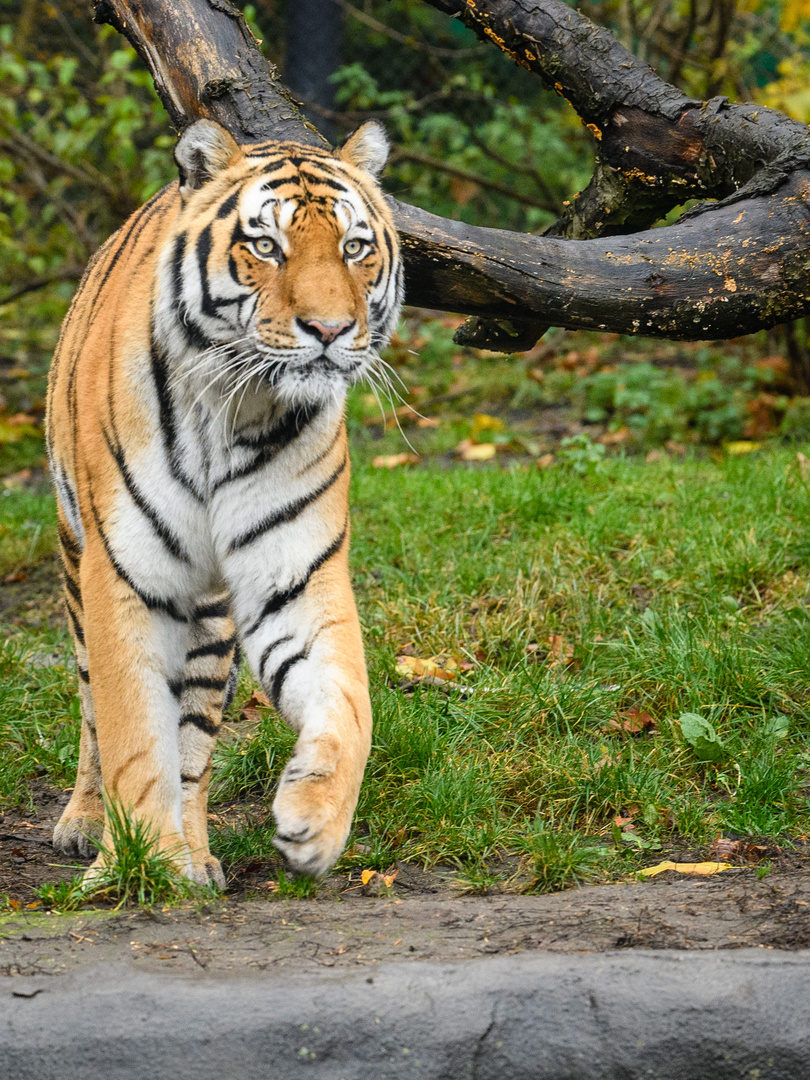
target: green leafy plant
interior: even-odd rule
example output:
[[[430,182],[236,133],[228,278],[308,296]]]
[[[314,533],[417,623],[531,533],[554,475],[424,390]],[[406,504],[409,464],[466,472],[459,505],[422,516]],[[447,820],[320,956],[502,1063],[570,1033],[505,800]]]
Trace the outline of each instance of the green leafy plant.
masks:
[[[575,473],[584,476],[595,471],[603,461],[606,451],[604,445],[593,443],[588,434],[583,432],[573,436],[562,438],[557,456],[560,463],[569,467]]]
[[[728,751],[720,739],[711,723],[697,713],[685,712],[678,719],[684,739],[692,748],[695,754],[701,761],[719,763],[727,757]]]

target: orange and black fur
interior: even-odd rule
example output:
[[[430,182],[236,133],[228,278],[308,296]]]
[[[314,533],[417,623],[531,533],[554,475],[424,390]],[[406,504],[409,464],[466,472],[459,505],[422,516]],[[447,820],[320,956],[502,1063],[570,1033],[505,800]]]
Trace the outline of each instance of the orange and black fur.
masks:
[[[59,503],[59,527],[68,612],[75,639],[83,717],[77,785],[53,836],[58,850],[90,854],[100,838],[109,845],[102,793],[149,822],[184,874],[196,881],[226,883],[207,842],[207,800],[212,753],[242,647],[256,677],[299,738],[275,794],[276,844],[296,871],[323,874],[340,854],[348,835],[370,743],[371,715],[362,642],[348,571],[348,448],[343,415],[346,386],[372,373],[399,314],[402,272],[397,237],[376,179],[384,164],[388,146],[380,126],[367,123],[334,152],[293,144],[268,143],[238,147],[224,128],[200,120],[184,132],[175,151],[181,178],[146,203],[100,251],[86,273],[63,328],[49,381],[48,446]]]

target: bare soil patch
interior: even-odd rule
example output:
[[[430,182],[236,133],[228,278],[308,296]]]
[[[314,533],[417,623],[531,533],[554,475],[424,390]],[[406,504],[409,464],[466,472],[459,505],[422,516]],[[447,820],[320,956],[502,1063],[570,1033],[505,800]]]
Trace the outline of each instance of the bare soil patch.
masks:
[[[0,821],[0,889],[21,907],[0,921],[0,974],[59,974],[105,961],[124,960],[140,968],[248,974],[286,966],[297,970],[367,966],[388,960],[457,960],[492,954],[511,954],[532,950],[584,952],[634,948],[711,950],[751,947],[797,950],[810,947],[810,858],[804,851],[775,853],[770,873],[760,879],[755,869],[739,867],[705,880],[666,874],[649,881],[587,886],[545,896],[492,895],[459,896],[448,869],[427,870],[402,862],[390,896],[366,897],[345,874],[330,877],[313,900],[275,899],[266,886],[273,869],[265,864],[239,876],[221,902],[156,911],[90,911],[61,917],[25,907],[35,900],[33,889],[44,882],[59,880],[72,872],[51,849],[50,832],[68,795],[43,786],[36,794],[37,813],[6,810]]]

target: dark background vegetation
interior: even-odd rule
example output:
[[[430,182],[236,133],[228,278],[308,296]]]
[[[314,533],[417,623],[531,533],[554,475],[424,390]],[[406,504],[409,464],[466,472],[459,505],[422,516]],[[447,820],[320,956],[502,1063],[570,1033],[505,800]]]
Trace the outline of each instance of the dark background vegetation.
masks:
[[[395,145],[384,183],[390,192],[442,215],[518,231],[541,232],[590,177],[591,137],[567,104],[497,50],[479,42],[469,30],[417,0],[262,0],[244,9],[264,49],[317,124],[336,140],[369,116],[384,120]],[[45,373],[63,314],[89,255],[137,206],[173,177],[172,134],[148,76],[125,41],[108,27],[96,27],[83,0],[0,0],[0,355],[0,447],[6,446],[9,469],[35,464],[41,457],[40,424]],[[622,41],[669,80],[699,99],[718,94],[762,102],[803,120],[810,119],[810,62],[807,55],[810,8],[805,0],[614,0],[580,5],[583,13],[610,27]],[[810,393],[806,326],[800,323],[757,338],[758,358],[779,357],[766,373],[742,375],[745,362],[710,370],[726,388],[708,392],[738,419],[722,424],[683,422],[710,442],[802,428],[805,410],[785,421],[793,397]],[[579,394],[591,416],[622,427],[626,418],[605,380]],[[679,367],[708,379],[688,347],[674,354]],[[640,379],[655,398],[667,382],[650,374]],[[570,344],[558,334],[554,352],[566,357]],[[745,411],[754,398],[755,423]],[[689,399],[685,382],[678,396]]]

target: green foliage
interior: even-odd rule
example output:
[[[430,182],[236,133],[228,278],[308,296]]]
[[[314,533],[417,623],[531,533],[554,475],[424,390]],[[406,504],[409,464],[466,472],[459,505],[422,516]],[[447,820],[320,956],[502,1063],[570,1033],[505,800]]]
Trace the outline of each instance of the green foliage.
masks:
[[[546,821],[538,817],[528,831],[524,842],[527,855],[524,866],[530,878],[521,891],[533,893],[546,893],[559,891],[582,883],[595,874],[605,856],[605,849],[586,841],[576,832],[555,826],[554,820]]]
[[[42,636],[37,642],[9,641],[0,643],[0,684],[3,689],[0,695],[0,798],[29,805],[33,802],[31,780],[46,776],[50,782],[62,786],[73,782],[78,761],[78,737],[81,723],[75,672],[66,670],[64,657],[68,647],[64,634]]]
[[[134,50],[121,46],[119,37],[109,28],[94,31],[88,19],[87,30],[93,34],[97,61],[95,67],[66,52],[34,60],[15,51],[13,25],[0,26],[0,132],[5,148],[0,160],[0,278],[10,286],[9,295],[41,282],[52,282],[45,292],[34,291],[3,312],[0,330],[19,363],[41,363],[55,343],[55,333],[75,282],[92,253],[134,209],[174,176],[170,148],[174,140],[167,130],[165,114],[155,94],[149,74],[137,65]]]

